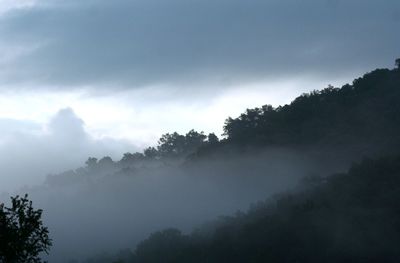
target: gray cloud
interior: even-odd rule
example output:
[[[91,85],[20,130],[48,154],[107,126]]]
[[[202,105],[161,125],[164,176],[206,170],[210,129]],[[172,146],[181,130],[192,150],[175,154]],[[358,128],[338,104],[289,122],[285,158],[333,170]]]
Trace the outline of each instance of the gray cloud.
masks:
[[[96,1],[41,2],[34,8],[14,11],[2,16],[0,23],[0,39],[8,49],[24,50],[0,65],[0,84],[30,84],[59,87],[96,86],[133,88],[153,84],[169,84],[179,86],[196,83],[217,84],[234,83],[297,75],[331,76],[383,66],[388,66],[399,53],[398,45],[400,37],[396,30],[400,25],[400,2],[395,0],[379,1],[363,1],[359,0],[343,1],[286,0],[282,1],[238,0],[199,1],[195,0],[173,0],[167,1],[147,0],[127,1],[123,0],[111,1],[100,0]]]

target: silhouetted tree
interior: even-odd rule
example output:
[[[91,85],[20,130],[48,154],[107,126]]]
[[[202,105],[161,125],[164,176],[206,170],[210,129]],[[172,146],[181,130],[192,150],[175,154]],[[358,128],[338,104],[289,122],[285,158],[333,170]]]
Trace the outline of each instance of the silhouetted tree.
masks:
[[[149,147],[145,149],[144,152],[143,151],[145,157],[149,159],[153,159],[157,157],[158,157],[159,154],[158,153],[157,149],[153,147]]]
[[[11,207],[5,207],[3,203],[0,206],[0,262],[9,263],[37,263],[42,262],[39,256],[40,252],[48,253],[49,250],[52,244],[47,227],[44,227],[41,218],[42,214],[42,210],[35,210],[32,206],[32,201],[29,201],[27,194],[23,197],[11,197]]]
[[[181,157],[186,156],[196,151],[200,147],[205,144],[207,137],[203,132],[198,132],[191,130],[185,135],[181,135],[175,132],[171,134],[169,133],[162,135],[159,141],[157,148],[159,154],[164,157]]]
[[[173,156],[178,156],[182,154],[184,150],[185,144],[185,136],[181,135],[176,132],[169,134],[171,133],[163,134],[159,140],[157,149],[159,153],[163,156],[167,157],[168,156],[172,157]]]
[[[219,142],[219,138],[213,133],[211,133],[208,135],[208,139],[207,139],[209,144],[217,144]]]
[[[400,58],[399,58],[395,60],[395,64],[398,69],[400,69]]]
[[[195,151],[204,144],[207,137],[203,132],[200,132],[200,133],[192,129],[185,135],[185,143],[184,152],[187,154],[193,153]]]

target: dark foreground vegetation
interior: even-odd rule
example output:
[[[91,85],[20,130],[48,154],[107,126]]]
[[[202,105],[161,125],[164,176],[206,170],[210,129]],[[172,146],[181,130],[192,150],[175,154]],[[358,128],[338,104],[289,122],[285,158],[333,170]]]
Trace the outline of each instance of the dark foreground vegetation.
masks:
[[[32,207],[32,201],[29,201],[27,194],[23,197],[17,196],[11,198],[11,206],[7,208],[4,204],[0,204],[0,263],[37,263],[42,262],[39,254],[48,252],[52,244],[47,227],[44,227],[42,221],[42,210],[37,210]]]

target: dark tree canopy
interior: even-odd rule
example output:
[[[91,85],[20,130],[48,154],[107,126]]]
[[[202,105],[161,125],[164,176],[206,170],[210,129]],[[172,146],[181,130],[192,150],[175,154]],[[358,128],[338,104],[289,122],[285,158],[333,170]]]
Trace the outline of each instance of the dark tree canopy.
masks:
[[[206,144],[207,136],[203,132],[199,132],[191,130],[185,135],[181,135],[176,132],[172,133],[173,134],[168,133],[163,135],[159,140],[158,147],[157,145],[157,150],[160,156],[167,157],[183,157],[195,152],[197,149]]]
[[[213,133],[210,133],[208,136],[208,143],[211,144],[217,144],[219,142],[219,138]]]
[[[260,108],[248,109],[237,118],[228,118],[225,123],[224,130],[228,143],[239,144],[271,145],[288,146],[341,143],[345,145],[349,143],[360,142],[384,141],[388,142],[399,139],[400,129],[400,110],[399,106],[400,96],[400,70],[377,69],[353,81],[352,85],[347,84],[340,88],[329,87],[325,89],[304,94],[298,97],[290,104],[275,108],[267,104]],[[398,65],[400,60],[395,60]]]
[[[395,60],[395,64],[398,69],[400,68],[400,58],[399,58]]]
[[[42,210],[35,210],[32,206],[32,201],[29,201],[27,194],[23,197],[17,196],[11,198],[11,207],[5,207],[3,203],[0,206],[0,262],[9,263],[37,263],[42,262],[40,255],[42,253],[48,253],[52,244],[47,227],[44,227],[41,217],[42,215]]]

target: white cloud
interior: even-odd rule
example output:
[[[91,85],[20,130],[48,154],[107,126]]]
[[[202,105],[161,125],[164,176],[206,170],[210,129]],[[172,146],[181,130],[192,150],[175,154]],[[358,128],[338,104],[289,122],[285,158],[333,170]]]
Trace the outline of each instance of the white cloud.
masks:
[[[0,138],[0,166],[2,170],[0,177],[1,182],[0,191],[10,191],[22,186],[40,184],[48,173],[59,173],[64,170],[77,168],[82,165],[89,156],[101,157],[106,155],[120,159],[123,152],[139,150],[139,149],[127,141],[108,138],[100,139],[94,139],[91,135],[86,132],[84,122],[69,108],[60,110],[47,124],[42,124],[31,121],[10,119],[0,119],[0,129],[2,132]]]
[[[288,103],[302,92],[324,88],[329,84],[340,85],[352,79],[352,76],[345,80],[322,80],[309,77],[305,78],[289,79],[272,82],[267,81],[250,83],[246,85],[233,85],[228,89],[220,91],[216,88],[215,94],[205,95],[195,91],[191,92],[191,96],[179,89],[156,87],[137,90],[121,91],[112,95],[90,96],[81,91],[69,92],[65,91],[61,92],[30,91],[15,93],[4,94],[0,96],[0,118],[7,118],[29,120],[41,123],[46,123],[59,108],[71,107],[85,122],[85,130],[93,138],[100,139],[104,138],[125,139],[142,148],[155,144],[160,136],[164,133],[176,131],[180,133],[185,133],[190,129],[221,134],[224,121],[228,117],[236,117],[246,109],[268,104],[276,106]]]

